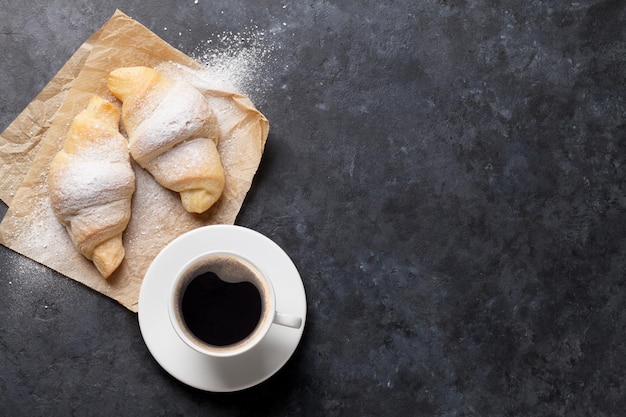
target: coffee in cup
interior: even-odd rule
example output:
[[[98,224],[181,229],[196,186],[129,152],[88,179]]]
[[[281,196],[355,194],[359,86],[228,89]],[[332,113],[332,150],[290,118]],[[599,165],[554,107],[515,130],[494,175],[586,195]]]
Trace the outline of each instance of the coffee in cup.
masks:
[[[174,328],[184,342],[199,352],[213,356],[232,356],[246,351],[261,341],[273,323],[298,328],[303,324],[301,318],[283,314],[276,312],[274,291],[270,279],[249,261],[238,255],[227,253],[210,253],[194,259],[184,267],[175,280],[172,288],[170,302],[170,318]]]

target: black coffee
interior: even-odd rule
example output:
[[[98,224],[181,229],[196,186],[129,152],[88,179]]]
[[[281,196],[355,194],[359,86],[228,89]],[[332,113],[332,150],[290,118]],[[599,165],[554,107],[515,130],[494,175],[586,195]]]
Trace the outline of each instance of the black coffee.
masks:
[[[260,319],[262,310],[261,297],[255,285],[247,281],[232,283],[224,282],[215,272],[206,272],[197,276],[190,281],[185,291],[181,301],[182,316],[189,330],[197,337],[208,344],[216,346],[226,346],[234,344],[244,339],[254,331]]]

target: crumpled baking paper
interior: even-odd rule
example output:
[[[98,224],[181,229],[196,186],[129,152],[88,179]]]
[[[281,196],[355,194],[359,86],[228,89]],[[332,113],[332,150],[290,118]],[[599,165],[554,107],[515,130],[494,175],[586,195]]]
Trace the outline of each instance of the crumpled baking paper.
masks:
[[[83,44],[41,92],[0,136],[0,198],[10,207],[0,225],[0,243],[115,300],[132,311],[137,311],[139,292],[144,275],[155,256],[170,242],[178,236],[197,227],[213,224],[233,224],[249,189],[260,162],[269,130],[269,123],[248,98],[213,78],[208,68],[168,44],[142,25],[118,10],[107,23]],[[133,163],[136,176],[136,190],[133,196],[131,220],[123,237],[126,255],[118,270],[107,280],[103,279],[92,264],[77,251],[64,228],[54,216],[49,203],[47,173],[52,158],[62,147],[70,122],[85,106],[90,97],[95,94],[121,105],[109,92],[106,85],[108,73],[116,68],[138,65],[153,67],[176,79],[185,79],[201,91],[213,105],[222,131],[218,147],[226,177],[225,189],[221,198],[209,211],[200,215],[187,213],[182,207],[178,194],[165,189],[155,182],[151,175]]]

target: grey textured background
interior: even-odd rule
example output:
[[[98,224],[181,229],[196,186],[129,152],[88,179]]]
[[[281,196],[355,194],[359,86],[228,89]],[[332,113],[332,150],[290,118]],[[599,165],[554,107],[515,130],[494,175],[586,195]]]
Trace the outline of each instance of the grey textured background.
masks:
[[[0,246],[0,416],[172,416],[176,415],[377,416],[621,416],[626,406],[626,294],[625,93],[626,71],[626,1],[433,0],[425,1],[192,1],[0,1],[0,129],[6,127],[55,74],[76,49],[119,8],[188,54],[214,35],[253,26],[264,33],[271,50],[249,95],[272,124],[263,163],[237,222],[267,235],[288,251],[303,276],[309,304],[307,329],[295,356],[276,376],[254,388],[234,394],[203,393],[179,384],[155,363],[142,341],[136,316],[111,301]]]

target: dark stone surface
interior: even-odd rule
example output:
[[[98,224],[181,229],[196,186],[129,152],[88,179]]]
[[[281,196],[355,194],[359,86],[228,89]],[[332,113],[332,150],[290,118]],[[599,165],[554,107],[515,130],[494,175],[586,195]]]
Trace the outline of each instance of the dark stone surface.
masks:
[[[0,246],[0,416],[272,415],[351,416],[412,415],[437,416],[622,416],[626,405],[626,277],[625,111],[626,59],[626,3],[620,0],[568,2],[507,0],[246,2],[242,1],[64,1],[0,0],[0,128],[5,128],[53,76],[78,46],[119,8],[188,54],[213,35],[255,26],[273,48],[250,95],[272,124],[263,163],[237,223],[264,233],[285,248],[301,271],[310,308],[305,335],[293,359],[272,379],[247,391],[225,395],[195,391],[175,381],[153,361],[141,338],[136,316],[106,298]]]

